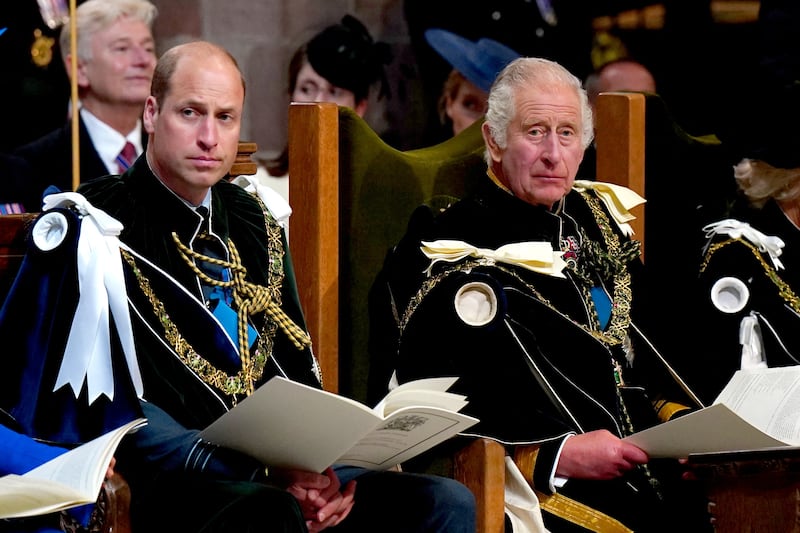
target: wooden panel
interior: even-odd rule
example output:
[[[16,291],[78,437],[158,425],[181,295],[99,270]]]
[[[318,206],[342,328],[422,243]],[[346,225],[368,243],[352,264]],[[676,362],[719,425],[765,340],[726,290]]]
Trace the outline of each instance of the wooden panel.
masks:
[[[291,103],[289,111],[289,200],[293,211],[289,225],[290,250],[295,268],[299,292],[315,354],[320,362],[325,390],[338,392],[338,356],[339,336],[338,329],[339,285],[338,281],[339,231],[338,107],[331,103]]]
[[[800,449],[776,449],[712,454],[689,455],[689,464],[693,466],[698,477],[705,485],[715,533],[758,532],[763,531],[800,532]]]
[[[638,93],[612,93],[600,93],[597,100],[596,113],[597,180],[623,185],[645,197],[645,95]],[[638,218],[630,223],[634,231],[634,238],[642,242],[642,259],[645,259],[645,215],[644,204],[633,209],[632,213]]]

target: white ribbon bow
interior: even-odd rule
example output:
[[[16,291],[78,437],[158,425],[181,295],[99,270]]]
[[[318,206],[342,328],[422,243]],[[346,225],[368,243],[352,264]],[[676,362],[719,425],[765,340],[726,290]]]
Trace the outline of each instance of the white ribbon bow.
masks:
[[[143,385],[137,361],[129,311],[118,236],[123,227],[121,223],[103,211],[92,206],[81,194],[71,192],[48,195],[44,200],[43,210],[47,211],[57,207],[72,207],[83,217],[77,248],[77,263],[79,287],[79,298],[54,390],[68,384],[78,398],[84,379],[87,384],[89,404],[93,403],[101,394],[113,400],[114,392],[109,315],[109,309],[113,317],[133,384],[139,398],[143,396]]]
[[[632,236],[634,233],[632,228],[628,223],[636,218],[629,210],[637,206],[646,202],[644,198],[632,190],[623,186],[609,183],[584,180],[576,180],[572,187],[581,192],[590,189],[596,193],[604,204],[622,232],[627,236]]]
[[[783,264],[778,258],[782,253],[782,249],[785,245],[784,241],[778,237],[767,235],[755,229],[747,223],[734,219],[726,219],[706,225],[703,229],[708,240],[715,235],[720,234],[728,235],[732,238],[744,238],[757,247],[760,252],[768,254],[775,268],[779,270],[784,268]]]
[[[554,252],[549,242],[527,242],[513,243],[502,246],[496,250],[478,248],[462,241],[452,240],[438,240],[431,242],[422,242],[421,250],[432,262],[425,272],[429,274],[434,264],[439,261],[456,262],[470,256],[477,258],[487,259],[493,262],[500,262],[518,266],[540,273],[558,277],[565,277],[562,271],[566,266],[566,262],[562,258],[564,252]]]
[[[255,177],[245,176],[239,176],[233,180],[233,183],[242,187],[248,192],[257,194],[266,206],[278,223],[284,230],[288,230],[288,223],[292,210],[289,203],[276,191],[270,187],[259,182]]]

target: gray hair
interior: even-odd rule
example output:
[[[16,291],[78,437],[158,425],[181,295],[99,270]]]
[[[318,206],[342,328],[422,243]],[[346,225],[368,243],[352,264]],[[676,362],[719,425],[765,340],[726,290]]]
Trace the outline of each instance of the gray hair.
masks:
[[[152,30],[152,24],[157,15],[157,7],[147,0],[88,0],[78,6],[76,10],[77,52],[78,60],[87,61],[92,59],[91,42],[94,35],[111,25],[119,19],[125,17],[141,21]],[[71,31],[69,22],[62,27],[59,41],[62,57],[65,63],[70,52]]]
[[[513,61],[502,70],[491,87],[488,99],[488,107],[485,120],[489,128],[492,137],[501,149],[505,149],[507,145],[508,128],[516,113],[515,93],[518,88],[538,89],[548,87],[564,87],[573,89],[579,98],[581,113],[581,143],[585,150],[592,141],[594,134],[593,116],[587,95],[579,79],[558,63],[543,58],[523,57]],[[484,158],[491,165],[491,157],[487,151]]]

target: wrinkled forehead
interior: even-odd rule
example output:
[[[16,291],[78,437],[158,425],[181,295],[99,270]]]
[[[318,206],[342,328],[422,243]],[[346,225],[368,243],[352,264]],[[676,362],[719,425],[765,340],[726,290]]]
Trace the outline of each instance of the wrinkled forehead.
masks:
[[[535,87],[519,87],[515,93],[515,105],[517,118],[524,122],[537,122],[544,119],[548,120],[567,121],[580,125],[582,121],[581,107],[581,100],[576,90],[569,86],[554,84],[546,84]]]

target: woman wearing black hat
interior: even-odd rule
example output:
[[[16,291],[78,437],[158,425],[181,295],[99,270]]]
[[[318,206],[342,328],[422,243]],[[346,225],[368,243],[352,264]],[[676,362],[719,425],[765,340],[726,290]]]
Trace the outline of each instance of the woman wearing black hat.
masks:
[[[340,23],[327,27],[297,49],[289,62],[289,96],[293,102],[333,102],[341,106],[352,108],[362,118],[367,110],[370,90],[380,82],[379,98],[389,93],[384,67],[393,59],[388,43],[374,41],[365,26],[353,16],[345,15]],[[278,157],[265,163],[269,176],[284,177],[288,172],[288,146]]]

